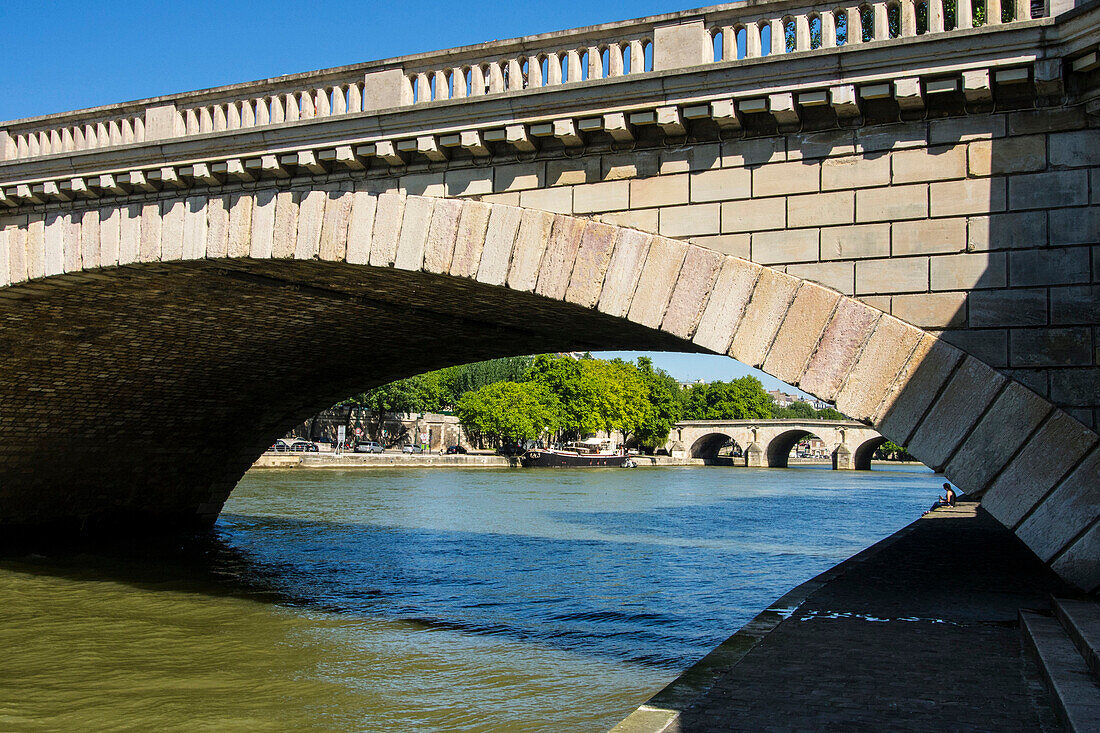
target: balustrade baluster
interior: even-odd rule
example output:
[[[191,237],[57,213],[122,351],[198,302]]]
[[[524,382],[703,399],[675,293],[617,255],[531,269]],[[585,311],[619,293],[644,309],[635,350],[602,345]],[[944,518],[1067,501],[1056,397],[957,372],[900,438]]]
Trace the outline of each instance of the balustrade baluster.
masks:
[[[121,143],[121,130],[117,120],[110,120],[108,123],[108,144],[113,146]]]
[[[422,102],[431,101],[432,97],[432,92],[428,74],[421,71],[421,73],[416,74],[416,102]]]
[[[50,144],[50,149],[51,153],[63,152],[63,145],[61,136],[59,130],[51,130],[49,134]]]
[[[811,44],[810,39],[809,16],[805,14],[801,14],[795,17],[795,50],[800,51],[809,50]]]
[[[506,61],[507,73],[507,90],[511,91],[524,89],[524,76],[520,59],[513,58]]]
[[[527,86],[531,88],[538,88],[544,85],[542,74],[541,61],[537,55],[526,56],[527,68]]]
[[[330,115],[331,111],[331,104],[326,90],[322,88],[317,88],[312,93],[308,92],[303,93],[305,98],[309,99],[312,104],[314,117],[326,117]]]
[[[96,122],[96,147],[105,147],[110,145],[109,132],[108,125],[104,122]]]
[[[821,30],[821,40],[823,48],[831,48],[836,46],[836,19],[832,11],[827,11],[820,16]]]
[[[786,35],[782,17],[769,20],[771,32],[771,49],[770,54],[781,54],[786,53]]]
[[[311,119],[316,117],[316,110],[313,101],[312,95],[308,92],[300,92],[298,96],[299,102],[299,119]]]
[[[76,150],[83,150],[86,146],[86,141],[84,135],[83,127],[77,126],[73,128],[74,146]]]
[[[996,25],[1002,23],[1002,5],[1001,0],[986,0],[986,16],[985,23],[988,25]]]
[[[84,136],[86,149],[93,149],[97,147],[97,130],[93,124],[90,123],[85,125]]]
[[[559,54],[555,52],[547,55],[547,85],[557,85],[562,83],[561,62],[561,58]]]
[[[192,108],[185,111],[185,130],[187,135],[197,134],[200,130],[200,125],[197,110]]]
[[[608,46],[608,56],[609,62],[608,77],[614,77],[622,76],[624,72],[623,52],[624,50],[621,44],[617,42]]]
[[[957,0],[956,29],[967,28],[973,27],[973,13],[971,0]]]
[[[64,128],[61,133],[61,150],[64,152],[72,152],[75,148],[72,130],[71,128]]]
[[[486,82],[484,70],[479,64],[471,68],[471,82],[470,96],[480,96],[486,94]]]
[[[503,74],[499,64],[494,62],[489,67],[488,93],[497,93],[504,90],[504,83]]]
[[[237,102],[231,102],[226,105],[226,126],[228,130],[240,129],[241,125],[241,118],[240,109]]]
[[[889,20],[887,7],[885,2],[877,2],[872,5],[873,15],[873,36],[872,41],[885,40],[889,38]]]
[[[38,135],[32,133],[28,135],[28,156],[32,157],[40,155],[40,145]]]
[[[753,22],[745,27],[746,31],[746,58],[755,58],[761,56],[761,30],[758,22]]]
[[[223,131],[227,129],[228,125],[226,111],[226,105],[222,104],[213,105],[213,127],[214,131]]]
[[[432,84],[434,93],[432,98],[435,100],[445,100],[450,98],[449,86],[447,77],[443,70],[436,70],[431,73]]]
[[[212,132],[214,127],[212,114],[209,107],[202,107],[198,109],[198,133],[205,133]]]
[[[300,116],[298,101],[293,93],[285,93],[282,96],[282,101],[284,116],[283,122],[294,122],[299,120]]]
[[[630,73],[639,73],[645,71],[645,47],[641,39],[636,39],[631,41],[629,46],[630,50]]]
[[[134,142],[134,137],[131,121],[124,119],[119,122],[120,132],[120,139],[122,144],[129,144]],[[56,150],[57,149],[51,140],[51,147]],[[59,139],[56,143],[60,143]]]
[[[1031,5],[1030,0],[1015,0],[1014,15],[1013,20],[1018,21],[1031,19]]]
[[[581,58],[578,50],[573,49],[566,52],[567,56],[567,61],[568,77],[567,81],[572,82],[580,81],[582,76]]]
[[[330,114],[334,115],[339,115],[346,114],[348,110],[346,91],[342,85],[335,85],[330,88],[331,102]]]
[[[145,124],[143,116],[133,118],[133,124],[134,142],[145,142]]]
[[[348,86],[347,109],[348,112],[359,112],[363,111],[362,94],[362,82],[356,82]]]
[[[599,48],[591,46],[587,48],[588,58],[588,74],[587,79],[592,80],[603,78],[603,71],[602,54]]]
[[[929,24],[929,33],[945,32],[945,20],[943,0],[928,0]]]
[[[859,6],[853,6],[846,9],[847,16],[846,29],[846,40],[845,45],[862,43],[862,18]]]
[[[904,37],[912,36],[916,36],[916,0],[901,0],[901,22],[900,35]]]
[[[460,99],[468,97],[467,90],[467,83],[465,74],[461,68],[455,67],[450,70],[450,75],[452,91],[452,98]]]
[[[241,104],[241,126],[245,128],[250,128],[256,126],[256,121],[254,100],[244,100]]]
[[[737,40],[738,26],[725,26],[721,28],[722,36],[722,41],[721,60],[726,61],[737,60]]]

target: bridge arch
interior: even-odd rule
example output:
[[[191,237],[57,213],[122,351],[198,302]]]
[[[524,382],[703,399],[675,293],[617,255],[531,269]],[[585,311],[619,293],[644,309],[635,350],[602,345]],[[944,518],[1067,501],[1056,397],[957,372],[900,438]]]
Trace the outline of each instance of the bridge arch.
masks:
[[[688,453],[691,458],[713,461],[719,458],[722,450],[729,446],[733,446],[733,457],[737,457],[743,451],[745,446],[741,445],[733,435],[721,432],[712,432],[697,438],[691,446]]]
[[[348,186],[320,189],[242,188],[213,195],[141,200],[103,206],[77,204],[0,220],[0,394],[4,407],[0,420],[0,524],[13,531],[150,525],[205,526],[213,522],[238,479],[276,435],[356,389],[452,363],[534,351],[623,348],[706,351],[728,355],[801,387],[876,429],[971,493],[986,493],[993,513],[1014,527],[1051,502],[1068,501],[1082,491],[1071,470],[1037,469],[1029,457],[1074,440],[1088,453],[1096,436],[1043,399],[935,336],[812,282],[690,243],[590,220],[501,204],[373,192]],[[1020,536],[1067,573],[1080,572],[1091,540],[1086,524],[1049,523]]]
[[[852,457],[853,465],[856,470],[870,470],[873,457],[878,448],[888,441],[886,437],[875,437],[867,440],[858,445],[853,453]]]
[[[772,438],[765,448],[767,467],[783,468],[788,466],[790,453],[799,442],[808,437],[819,437],[815,433],[802,429],[792,429],[780,433]]]

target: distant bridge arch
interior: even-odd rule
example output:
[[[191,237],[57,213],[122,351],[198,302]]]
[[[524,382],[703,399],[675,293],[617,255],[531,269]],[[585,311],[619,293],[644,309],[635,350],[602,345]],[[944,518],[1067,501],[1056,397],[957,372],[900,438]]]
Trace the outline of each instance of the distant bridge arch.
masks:
[[[732,440],[741,448],[742,456],[733,464],[760,467],[787,467],[790,452],[798,442],[811,435],[822,440],[835,468],[870,470],[874,449],[885,440],[879,432],[860,422],[849,421],[778,419],[774,420],[696,420],[682,421],[673,427],[667,449],[675,450],[674,446],[689,446],[688,455],[693,458],[715,459],[719,447]]]

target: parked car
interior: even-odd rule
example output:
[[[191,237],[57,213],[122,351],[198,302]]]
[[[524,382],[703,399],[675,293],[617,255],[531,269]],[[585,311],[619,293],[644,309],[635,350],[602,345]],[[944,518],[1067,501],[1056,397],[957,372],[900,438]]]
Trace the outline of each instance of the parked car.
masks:
[[[419,454],[424,452],[422,447],[418,445],[406,445],[402,447],[402,453]]]
[[[467,454],[467,449],[460,445],[452,445],[447,448],[446,451],[447,454]]]
[[[359,453],[384,453],[384,448],[378,441],[365,441],[357,444],[354,449],[354,452]]]
[[[313,442],[302,440],[297,440],[290,445],[290,450],[293,452],[318,452],[318,446]]]
[[[290,446],[285,440],[279,439],[267,450],[277,452],[287,452],[291,450]]]

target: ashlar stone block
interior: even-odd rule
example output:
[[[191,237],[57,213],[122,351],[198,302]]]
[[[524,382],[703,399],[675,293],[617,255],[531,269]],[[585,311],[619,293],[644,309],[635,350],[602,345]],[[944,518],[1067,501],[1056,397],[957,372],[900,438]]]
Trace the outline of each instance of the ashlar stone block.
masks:
[[[878,407],[896,383],[899,374],[923,336],[920,330],[887,315],[881,315],[835,398],[837,409],[856,420],[869,421],[874,417]]]
[[[618,317],[625,316],[629,309],[635,288],[641,276],[653,235],[631,229],[621,230],[610,260],[597,307],[601,312]]]
[[[1063,552],[1050,566],[1059,576],[1086,591],[1095,594],[1100,588],[1100,563],[1097,559],[1100,555],[1100,522],[1092,526],[1084,535]]]
[[[890,234],[890,224],[885,223],[822,228],[820,235],[820,255],[823,260],[835,260],[877,258],[885,258],[890,256],[891,239]]]
[[[732,340],[728,353],[732,357],[751,366],[761,366],[802,281],[793,277],[765,267],[760,274],[743,317]]]
[[[910,185],[881,188],[860,189],[856,194],[856,221],[860,223],[925,218],[929,210],[927,184]]]
[[[328,195],[326,191],[320,190],[310,190],[303,193],[299,207],[297,237],[294,255],[295,259],[309,260],[318,258],[319,253],[321,234]]]
[[[513,247],[516,241],[524,211],[516,207],[499,204],[492,204],[484,245],[477,266],[476,279],[480,282],[495,285],[503,285],[507,278],[512,258]]]
[[[685,173],[676,175],[658,176],[633,180],[629,184],[629,203],[631,208],[646,208],[684,204],[688,202],[688,177]]]
[[[80,255],[82,268],[88,270],[100,267],[100,211],[96,209],[90,209],[82,212],[80,227]],[[8,248],[0,245],[0,257],[4,258],[0,266],[0,277],[5,279],[9,276],[8,267]],[[180,201],[180,230],[182,235],[183,202]],[[178,252],[174,259],[180,259],[182,252]]]
[[[668,306],[664,315],[661,325],[662,330],[684,339],[690,339],[693,335],[708,297],[711,293],[724,258],[718,253],[695,246],[689,246]]]
[[[45,214],[43,239],[44,243],[44,276],[50,276],[60,274],[63,270],[63,244],[64,230],[67,225],[65,213],[54,211]]]
[[[819,167],[816,162],[790,162],[766,164],[752,170],[752,196],[762,197],[801,193],[816,192],[820,190],[820,176]]]
[[[1015,452],[1050,413],[1053,408],[1048,402],[1018,383],[1010,382],[993,403],[947,465],[945,473],[960,486],[966,487],[967,492],[981,495],[989,486],[993,479],[1006,465]]]
[[[319,258],[326,261],[346,261],[349,221],[354,198],[354,193],[347,191],[332,191],[328,194],[322,226],[319,247]]]
[[[425,247],[423,269],[427,272],[442,274],[449,273],[458,235],[459,224],[464,206],[462,201],[453,199],[443,199],[435,203]]]
[[[893,256],[963,252],[967,247],[967,219],[960,217],[944,219],[918,220],[893,224],[891,234],[891,248]]]
[[[661,209],[659,215],[659,233],[664,236],[675,237],[687,237],[717,234],[720,229],[720,205],[716,203],[669,207]]]
[[[405,203],[404,213],[394,261],[394,268],[419,271],[423,266],[426,243],[435,204],[439,199],[417,196],[408,196]]]
[[[588,221],[583,228],[565,295],[565,300],[589,308],[594,307],[600,297],[606,273],[615,245],[618,228],[601,222]]]
[[[735,200],[749,198],[751,194],[751,171],[744,168],[720,168],[693,173],[690,177],[690,200],[694,203],[702,202]]]
[[[138,256],[141,262],[152,262],[160,259],[161,214],[159,201],[142,205],[141,228]]]
[[[688,245],[679,241],[657,236],[651,240],[645,264],[631,303],[628,315],[629,320],[652,328],[657,328],[663,317],[676,281],[677,274],[686,256]]]
[[[764,371],[782,381],[796,385],[803,375],[810,357],[817,345],[840,299],[840,294],[813,283],[803,282],[780,327],[763,363]]]
[[[1043,560],[1047,562],[1071,543],[1076,536],[1098,521],[1100,517],[1100,490],[1097,485],[1097,478],[1100,474],[1100,450],[1095,450],[1036,507],[1032,514],[1017,527],[1016,534]]]
[[[702,314],[693,339],[694,343],[713,352],[723,354],[727,353],[733,336],[748,304],[762,268],[746,260],[734,257],[725,257],[710,296]]]
[[[121,231],[122,212],[118,206],[109,206],[100,210],[100,267],[108,267],[118,264]],[[200,242],[205,243],[205,207],[200,205],[203,227],[201,234]],[[188,214],[190,210],[191,199],[188,199]],[[198,258],[204,255],[199,253]],[[185,213],[185,225],[187,220]],[[12,265],[14,269],[14,259]]]
[[[967,173],[966,145],[958,145],[950,147],[924,148],[896,151],[891,153],[892,167],[892,180],[894,184],[936,181],[965,178]]]
[[[800,264],[791,264],[786,266],[785,271],[790,275],[817,283],[846,295],[852,295],[854,291],[854,274],[855,266],[853,262],[812,262]]]
[[[160,258],[165,261],[177,261],[182,259],[184,230],[184,222],[186,203],[183,199],[171,199],[161,202],[161,212],[162,224],[161,229]],[[98,229],[98,220],[96,224]]]
[[[485,244],[492,207],[488,204],[476,201],[467,201],[463,206],[458,228],[453,256],[449,270],[450,274],[461,277],[472,278],[476,276]]]
[[[511,266],[507,279],[508,287],[515,290],[533,291],[539,275],[539,268],[548,244],[555,218],[554,214],[533,210],[523,210],[512,254]]]
[[[395,193],[384,193],[378,196],[373,226],[369,261],[371,266],[381,267],[394,265],[403,222],[406,197]]]
[[[882,315],[879,311],[851,298],[841,298],[799,382],[800,388],[827,401],[833,401],[846,377],[852,369]]]
[[[140,244],[140,230],[142,221],[141,204],[130,204],[120,207],[122,216],[120,223],[119,254],[119,264],[129,264],[137,261]],[[212,215],[216,218],[222,232],[226,231],[227,223],[227,213],[224,208],[224,200],[220,197],[207,200],[207,210],[208,220]],[[34,237],[34,223],[32,219],[28,242],[28,266],[29,274],[34,278],[36,270],[41,277],[41,269],[31,268],[35,263],[34,259],[30,257],[32,253],[32,244]],[[210,236],[208,225],[208,244]]]
[[[239,193],[230,197],[229,210],[229,225],[227,249],[227,256],[236,258],[249,256],[251,248],[254,196],[250,193]]]
[[[1027,442],[1002,472],[995,479],[982,498],[982,506],[1007,527],[1014,528],[1048,492],[1062,480],[1068,473],[1100,440],[1095,433],[1061,410],[1055,410],[1050,417]]]
[[[252,235],[249,252],[251,257],[255,259],[267,259],[272,257],[274,245],[277,191],[273,189],[264,189],[254,192],[254,202],[252,228]]]
[[[960,447],[972,430],[985,409],[994,399],[1006,382],[1006,378],[995,370],[973,357],[968,356],[953,374],[909,441],[907,446],[911,454],[935,470],[941,471],[953,453]],[[984,487],[962,485],[964,491],[976,490]]]
[[[783,229],[786,225],[786,199],[779,197],[761,199],[749,199],[741,201],[725,202],[721,204],[721,232],[726,233],[747,232]]]
[[[900,445],[907,445],[913,432],[941,388],[963,357],[963,351],[929,334],[924,334],[876,411],[872,423],[888,439]]]

